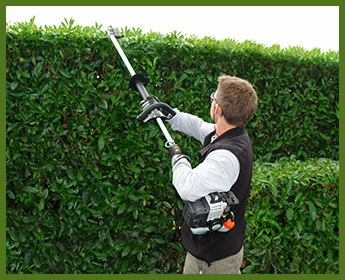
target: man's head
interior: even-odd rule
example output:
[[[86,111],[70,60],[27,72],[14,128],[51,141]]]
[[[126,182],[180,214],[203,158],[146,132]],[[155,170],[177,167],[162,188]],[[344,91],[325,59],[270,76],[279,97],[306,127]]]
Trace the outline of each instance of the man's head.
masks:
[[[256,93],[254,89],[250,83],[245,80],[235,77],[225,75],[218,78],[219,83],[217,91],[214,96],[218,103],[218,105],[221,109],[221,116],[224,116],[226,122],[232,125],[239,127],[244,126],[253,116],[256,111],[258,104],[258,98]],[[210,108],[212,113],[217,112],[217,105],[214,105],[214,108]]]

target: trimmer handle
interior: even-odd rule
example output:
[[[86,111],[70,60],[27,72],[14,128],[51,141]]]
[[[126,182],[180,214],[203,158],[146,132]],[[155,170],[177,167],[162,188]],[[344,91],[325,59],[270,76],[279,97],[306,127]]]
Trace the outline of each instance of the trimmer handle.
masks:
[[[186,155],[182,154],[180,149],[178,145],[176,144],[172,144],[170,147],[170,154],[172,158],[171,163],[172,161],[172,167],[174,167],[174,166],[179,160],[184,158],[187,159],[187,160],[190,164],[191,162],[190,158]]]
[[[171,157],[175,156],[176,155],[182,154],[182,153],[178,145],[176,144],[174,144],[170,146],[170,153]]]
[[[160,102],[158,98],[152,95],[148,95],[146,99],[141,102],[141,104],[143,108],[143,112],[139,115],[137,117],[138,120],[144,123],[156,118],[159,117],[163,119],[169,119],[175,115],[176,113],[170,106],[165,103],[161,102]]]

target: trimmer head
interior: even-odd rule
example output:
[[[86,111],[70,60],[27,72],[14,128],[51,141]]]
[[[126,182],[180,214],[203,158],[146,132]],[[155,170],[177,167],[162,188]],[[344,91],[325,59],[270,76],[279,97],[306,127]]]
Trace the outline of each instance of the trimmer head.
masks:
[[[111,25],[106,31],[108,35],[109,39],[111,35],[114,35],[116,39],[117,38],[121,38],[125,36],[123,35],[119,32],[117,28],[113,28]]]

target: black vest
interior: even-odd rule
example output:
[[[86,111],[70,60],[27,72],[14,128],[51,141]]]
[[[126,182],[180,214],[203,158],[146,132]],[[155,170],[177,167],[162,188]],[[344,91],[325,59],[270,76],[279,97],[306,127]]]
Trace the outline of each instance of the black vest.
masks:
[[[238,208],[235,220],[235,227],[231,230],[225,233],[219,232],[208,233],[200,236],[194,235],[184,221],[181,232],[183,247],[189,252],[197,258],[205,261],[208,263],[225,258],[238,253],[243,245],[245,236],[245,213],[247,205],[247,200],[251,183],[253,163],[253,155],[251,141],[244,127],[238,127],[233,129],[229,130],[224,133],[211,143],[212,136],[215,135],[215,131],[205,137],[203,148],[199,152],[199,164],[205,160],[209,153],[215,150],[220,149],[228,150],[236,156],[240,165],[240,171],[238,179],[231,188],[231,190],[239,200]]]

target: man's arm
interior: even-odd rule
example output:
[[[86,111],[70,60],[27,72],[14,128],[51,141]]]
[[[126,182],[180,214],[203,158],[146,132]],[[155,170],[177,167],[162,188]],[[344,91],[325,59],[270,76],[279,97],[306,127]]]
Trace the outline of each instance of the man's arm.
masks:
[[[203,162],[193,169],[187,159],[180,159],[173,167],[173,183],[180,196],[183,200],[192,202],[212,192],[224,192],[229,191],[238,178],[240,166],[238,160],[234,154],[227,150],[220,149],[211,152]]]
[[[198,140],[203,144],[204,139],[206,135],[214,131],[214,124],[205,122],[202,119],[190,114],[180,112],[179,110],[175,109],[174,110],[176,111],[176,115],[167,122],[171,125],[171,127],[174,131],[177,130],[182,132],[197,139]]]

